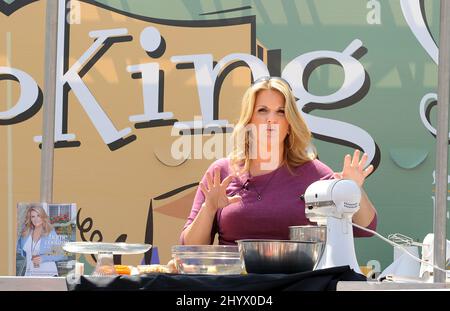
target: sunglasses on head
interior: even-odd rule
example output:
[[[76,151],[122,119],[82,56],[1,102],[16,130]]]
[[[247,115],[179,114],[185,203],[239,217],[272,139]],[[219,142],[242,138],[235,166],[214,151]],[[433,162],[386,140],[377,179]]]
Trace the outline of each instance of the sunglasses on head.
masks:
[[[267,82],[273,80],[275,80],[280,81],[286,84],[292,92],[292,89],[289,83],[284,79],[280,77],[272,76],[264,76],[255,80],[252,84],[252,86],[262,82]]]

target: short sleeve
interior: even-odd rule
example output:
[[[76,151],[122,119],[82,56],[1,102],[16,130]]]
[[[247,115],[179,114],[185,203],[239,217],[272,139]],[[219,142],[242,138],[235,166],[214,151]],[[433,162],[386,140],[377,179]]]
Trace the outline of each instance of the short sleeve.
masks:
[[[320,177],[319,179],[322,180],[327,180],[334,179],[334,171],[329,167],[323,163],[318,160],[314,160],[314,163],[317,170],[317,172]]]

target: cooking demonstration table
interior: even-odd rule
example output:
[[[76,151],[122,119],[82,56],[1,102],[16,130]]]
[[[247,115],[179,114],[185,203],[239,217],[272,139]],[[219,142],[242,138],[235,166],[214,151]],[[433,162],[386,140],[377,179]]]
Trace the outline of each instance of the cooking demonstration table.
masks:
[[[68,279],[68,286],[69,290],[76,291],[89,290],[87,291],[106,290],[134,290],[169,291],[284,291],[319,291],[336,290],[337,283],[341,281],[367,281],[366,277],[353,271],[349,266],[344,266],[314,271],[292,274],[258,274],[236,275],[208,275],[168,274],[149,274],[137,276],[98,277],[86,276],[82,276],[76,280],[72,280]]]
[[[339,291],[394,291],[398,290],[400,291],[417,290],[450,291],[450,283],[410,283],[388,282],[364,282],[342,281],[343,282],[338,282],[336,290]]]

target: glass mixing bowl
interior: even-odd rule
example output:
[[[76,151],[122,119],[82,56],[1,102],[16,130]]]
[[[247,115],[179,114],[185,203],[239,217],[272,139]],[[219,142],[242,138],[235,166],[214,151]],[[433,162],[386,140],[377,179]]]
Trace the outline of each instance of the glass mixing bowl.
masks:
[[[237,246],[219,245],[177,245],[172,247],[172,255],[178,272],[182,274],[203,274],[222,275],[239,274],[243,273],[239,250]]]

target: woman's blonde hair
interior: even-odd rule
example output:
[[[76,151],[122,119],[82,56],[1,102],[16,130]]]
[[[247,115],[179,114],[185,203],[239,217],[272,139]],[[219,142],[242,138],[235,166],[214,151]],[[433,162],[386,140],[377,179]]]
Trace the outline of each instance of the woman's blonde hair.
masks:
[[[38,204],[31,204],[33,205],[29,206],[26,212],[25,217],[24,226],[22,232],[22,236],[24,237],[30,234],[30,233],[34,228],[34,226],[31,220],[31,212],[34,211],[39,215],[42,221],[42,235],[47,235],[51,232],[52,228],[49,218],[46,212],[42,206]]]
[[[309,153],[307,149],[311,147],[311,133],[297,108],[295,98],[288,83],[284,79],[276,77],[271,77],[261,80],[257,80],[247,90],[244,95],[242,100],[240,117],[232,133],[233,147],[232,151],[229,156],[232,168],[239,175],[249,172],[250,160],[250,134],[247,127],[252,117],[258,93],[263,90],[274,90],[283,95],[285,102],[285,116],[288,122],[290,130],[284,141],[283,163],[287,164],[289,170],[292,172],[292,168],[299,166],[315,158],[315,154]]]

